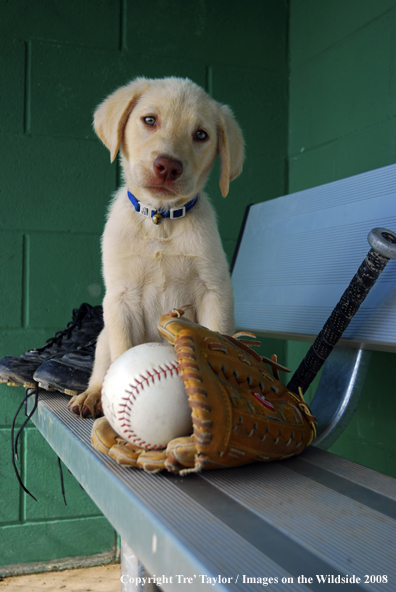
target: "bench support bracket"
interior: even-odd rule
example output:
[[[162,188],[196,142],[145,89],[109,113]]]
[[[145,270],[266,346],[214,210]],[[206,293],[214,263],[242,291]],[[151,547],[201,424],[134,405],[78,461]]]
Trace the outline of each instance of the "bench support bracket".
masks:
[[[372,352],[366,349],[335,348],[326,361],[317,391],[310,405],[312,412],[318,419],[317,431],[318,435],[312,444],[323,449],[328,449],[341,435],[349,423],[355,411],[359,401],[368,370]]]

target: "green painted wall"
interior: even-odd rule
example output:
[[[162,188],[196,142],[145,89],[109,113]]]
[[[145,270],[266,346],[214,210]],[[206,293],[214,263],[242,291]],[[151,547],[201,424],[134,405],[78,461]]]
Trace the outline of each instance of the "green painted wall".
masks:
[[[117,163],[110,165],[108,152],[95,137],[91,125],[93,108],[109,93],[139,74],[155,78],[170,75],[189,77],[204,87],[218,100],[231,105],[244,131],[247,144],[247,161],[242,177],[234,182],[226,201],[219,195],[217,166],[209,182],[209,191],[218,212],[220,229],[226,252],[231,259],[246,204],[278,196],[287,192],[287,7],[283,0],[219,0],[145,0],[11,0],[0,0],[0,267],[2,275],[0,294],[0,357],[9,354],[19,355],[30,348],[38,347],[71,319],[72,309],[87,301],[94,305],[102,301],[99,242],[110,194],[117,186],[119,172]],[[31,424],[22,437],[20,468],[26,484],[38,499],[37,504],[20,491],[10,463],[10,423],[24,392],[1,384],[0,435],[1,444],[0,467],[2,502],[0,510],[0,573],[9,565],[110,552],[114,547],[114,532],[67,470],[65,474],[68,507],[63,506],[56,456]],[[285,348],[280,341],[274,351]]]
[[[289,45],[290,84],[289,99],[289,192],[293,192],[391,164],[396,162],[396,0],[290,0]],[[382,472],[396,477],[396,450],[394,438],[394,424],[396,416],[396,354],[375,352],[373,356],[363,394],[356,413],[345,433],[331,449],[335,453]],[[288,343],[288,366],[295,368],[307,348],[304,344]]]

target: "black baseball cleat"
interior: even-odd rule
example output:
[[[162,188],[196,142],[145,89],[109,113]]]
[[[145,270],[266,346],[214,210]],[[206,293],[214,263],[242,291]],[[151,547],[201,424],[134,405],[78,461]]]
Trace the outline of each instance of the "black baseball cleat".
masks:
[[[55,390],[71,396],[79,394],[86,390],[93,367],[96,339],[84,346],[80,347],[75,351],[66,354],[61,357],[53,358],[45,362],[38,368],[34,374],[34,379],[42,389],[50,391]]]
[[[34,373],[42,364],[48,360],[61,357],[68,353],[74,352],[80,347],[95,341],[103,327],[103,313],[102,306],[93,306],[83,303],[78,309],[74,309],[72,320],[64,330],[58,332],[40,348],[30,350],[19,357],[15,356],[6,356],[0,360],[0,383],[6,383],[10,386],[23,386],[27,388],[35,388]]]

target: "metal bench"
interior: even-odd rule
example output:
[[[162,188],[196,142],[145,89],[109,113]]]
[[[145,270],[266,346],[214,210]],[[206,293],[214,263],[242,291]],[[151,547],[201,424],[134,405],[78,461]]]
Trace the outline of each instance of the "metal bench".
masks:
[[[331,454],[324,450],[342,431],[356,406],[372,349],[396,351],[396,261],[390,262],[350,325],[342,341],[327,360],[312,407],[319,420],[318,439],[301,456],[274,463],[265,463],[180,477],[164,473],[152,475],[120,466],[90,446],[91,420],[76,418],[66,408],[67,396],[40,391],[38,407],[32,419],[45,438],[122,537],[122,590],[149,590],[157,585],[164,590],[201,590],[207,588],[225,591],[262,590],[265,585],[284,590],[318,590],[345,581],[352,590],[396,590],[396,480]],[[252,206],[248,214],[233,271],[237,326],[260,334],[286,338],[313,340],[367,253],[366,235],[375,225],[396,229],[396,165]]]

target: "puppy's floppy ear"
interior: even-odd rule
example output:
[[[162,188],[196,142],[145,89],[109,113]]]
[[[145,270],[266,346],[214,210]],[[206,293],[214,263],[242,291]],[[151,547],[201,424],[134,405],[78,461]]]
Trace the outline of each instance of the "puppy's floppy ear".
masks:
[[[218,147],[221,164],[220,187],[223,197],[227,196],[229,189],[229,182],[236,178],[242,171],[244,156],[244,142],[242,132],[234,117],[230,108],[226,105],[219,105],[218,126]]]
[[[111,162],[116,158],[121,142],[124,129],[129,115],[139,99],[148,87],[151,82],[145,78],[138,78],[127,85],[120,88],[107,97],[97,108],[94,114],[94,128],[96,133],[110,152]]]

